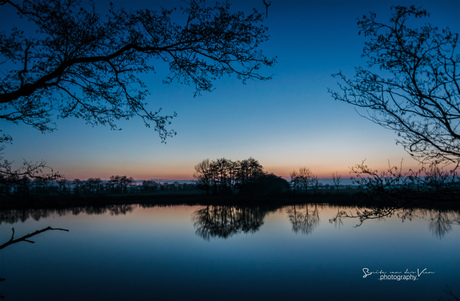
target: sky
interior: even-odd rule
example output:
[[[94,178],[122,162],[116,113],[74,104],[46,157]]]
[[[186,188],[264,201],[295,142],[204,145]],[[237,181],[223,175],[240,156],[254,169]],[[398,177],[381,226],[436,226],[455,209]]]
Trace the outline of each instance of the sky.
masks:
[[[389,19],[391,5],[415,5],[427,9],[431,16],[427,21],[441,28],[450,27],[453,32],[460,33],[460,0],[366,1],[327,0],[317,1],[272,0],[265,23],[271,39],[260,46],[267,57],[277,56],[275,67],[262,69],[263,75],[274,75],[270,81],[249,81],[244,85],[234,77],[226,77],[214,82],[215,90],[194,98],[194,87],[174,83],[166,85],[161,82],[169,73],[160,65],[155,74],[149,74],[146,83],[151,94],[147,100],[152,111],[162,108],[165,114],[178,113],[170,127],[178,133],[163,144],[155,131],[144,127],[140,119],[119,122],[120,132],[103,126],[93,127],[78,119],[57,120],[58,131],[44,134],[23,124],[15,125],[0,120],[0,128],[15,140],[3,150],[3,158],[14,161],[17,166],[24,160],[31,161],[45,160],[50,167],[64,175],[68,179],[96,177],[107,179],[112,175],[127,175],[136,179],[193,180],[194,166],[204,159],[228,158],[235,161],[252,157],[259,161],[266,171],[287,178],[290,172],[301,167],[307,167],[320,178],[329,178],[336,171],[344,178],[349,178],[350,167],[365,161],[372,168],[381,170],[388,167],[388,162],[399,165],[402,160],[404,168],[417,168],[420,164],[411,158],[396,141],[397,134],[360,117],[353,106],[333,100],[327,88],[338,90],[337,81],[330,75],[340,71],[351,77],[356,66],[365,65],[365,59],[361,58],[365,38],[358,35],[357,19],[370,11],[377,13],[378,20],[385,21]],[[160,5],[173,6],[181,2],[177,1],[118,0],[115,5],[133,9],[142,8],[158,9]],[[230,1],[233,9],[248,11],[253,7],[264,13],[265,7],[262,0],[240,1]],[[96,1],[99,10],[107,9],[109,1]],[[7,19],[0,6],[0,26],[4,26]]]

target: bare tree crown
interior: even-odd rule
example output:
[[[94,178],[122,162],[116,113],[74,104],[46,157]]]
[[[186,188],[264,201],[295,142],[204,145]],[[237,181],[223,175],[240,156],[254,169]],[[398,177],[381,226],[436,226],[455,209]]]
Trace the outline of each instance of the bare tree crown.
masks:
[[[392,8],[392,15],[388,23],[382,23],[376,20],[376,14],[372,13],[359,19],[360,33],[369,38],[365,45],[362,56],[367,59],[367,68],[358,66],[354,77],[350,78],[341,73],[335,74],[339,81],[340,92],[329,90],[334,99],[349,103],[357,107],[366,109],[366,118],[384,127],[395,131],[398,135],[398,142],[413,156],[421,161],[434,163],[445,161],[460,162],[460,56],[457,49],[458,35],[447,28],[441,30],[427,23],[417,28],[410,25],[416,23],[414,19],[429,17],[427,11],[413,6],[409,7],[397,6]]]
[[[205,1],[193,0],[179,9],[154,11],[148,9],[129,11],[111,6],[106,16],[101,16],[91,4],[68,0],[27,0],[21,1],[5,0],[0,2],[2,9],[12,13],[16,12],[23,21],[9,32],[0,32],[0,96],[0,119],[15,123],[24,123],[45,132],[55,130],[54,118],[76,117],[84,119],[87,123],[108,125],[113,129],[117,128],[117,120],[140,117],[147,127],[153,126],[163,140],[176,133],[166,128],[175,114],[163,115],[160,109],[154,113],[147,108],[150,92],[140,75],[147,72],[151,75],[155,70],[154,65],[155,61],[165,61],[169,66],[170,74],[163,79],[165,83],[177,82],[195,86],[197,93],[213,90],[213,81],[225,75],[235,75],[243,82],[249,79],[265,80],[271,78],[258,73],[261,66],[273,66],[275,59],[265,57],[258,46],[268,39],[261,14],[255,11],[250,14],[231,12],[229,2],[207,6]],[[37,30],[35,35],[27,35],[20,25]],[[182,24],[175,21],[176,10],[184,16]],[[4,142],[12,139],[4,133],[0,138]]]

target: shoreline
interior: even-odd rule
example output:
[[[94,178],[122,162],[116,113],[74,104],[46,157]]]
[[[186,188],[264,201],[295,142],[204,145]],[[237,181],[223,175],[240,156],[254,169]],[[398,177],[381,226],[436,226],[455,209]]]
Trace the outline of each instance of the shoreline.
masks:
[[[35,196],[31,198],[3,198],[0,202],[0,212],[18,209],[60,209],[89,206],[100,207],[114,205],[123,205],[172,206],[186,205],[191,206],[199,205],[206,206],[273,206],[280,207],[292,205],[325,204],[337,206],[380,207],[391,207],[433,209],[447,209],[460,210],[460,200],[454,196],[448,199],[440,200],[428,200],[433,196],[415,198],[411,200],[391,201],[384,201],[379,197],[372,199],[361,191],[332,191],[306,195],[289,193],[259,196],[255,195],[207,195],[203,193],[151,193],[129,194],[115,194],[67,195]]]

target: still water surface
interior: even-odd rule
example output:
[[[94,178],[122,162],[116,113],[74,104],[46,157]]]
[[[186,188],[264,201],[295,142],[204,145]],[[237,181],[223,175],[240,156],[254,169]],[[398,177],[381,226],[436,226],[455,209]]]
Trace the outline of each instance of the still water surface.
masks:
[[[338,222],[329,221],[340,211],[356,212],[356,208],[321,205],[293,206],[278,208],[249,208],[193,206],[158,207],[145,208],[137,205],[100,208],[84,208],[57,211],[53,210],[2,212],[0,227],[0,244],[10,240],[13,226],[16,238],[46,227],[66,228],[70,231],[47,231],[31,238],[35,243],[19,242],[0,250],[0,277],[7,280],[0,282],[0,293],[7,300],[436,300],[453,298],[446,291],[460,296],[460,231],[458,211],[415,210],[411,212],[397,212],[392,216],[383,220],[368,220],[358,227],[358,219],[345,218]]]

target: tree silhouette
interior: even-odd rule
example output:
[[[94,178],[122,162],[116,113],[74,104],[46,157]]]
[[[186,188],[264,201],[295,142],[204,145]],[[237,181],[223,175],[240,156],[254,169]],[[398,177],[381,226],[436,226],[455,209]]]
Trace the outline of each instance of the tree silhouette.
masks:
[[[244,187],[243,186],[239,193],[244,193],[256,195],[270,195],[284,193],[288,192],[290,188],[289,182],[282,178],[273,174],[263,174],[258,177],[255,182]]]
[[[340,188],[341,179],[341,175],[337,172],[333,173],[332,174],[332,180],[335,187],[338,192],[339,186]]]
[[[457,171],[458,166],[449,170],[443,169],[436,165],[432,165],[428,168],[424,167],[418,170],[412,170],[410,169],[406,172],[403,171],[402,162],[400,166],[392,166],[388,162],[388,169],[381,171],[375,170],[367,166],[364,161],[352,167],[351,166],[352,182],[359,187],[361,191],[370,195],[373,200],[380,200],[387,205],[395,205],[398,207],[403,204],[413,201],[420,200],[438,201],[445,200],[457,200],[460,193],[460,176]]]
[[[22,165],[18,168],[13,167],[14,162],[4,159],[0,155],[0,195],[10,195],[13,191],[18,195],[28,196],[31,182],[33,180],[36,187],[45,186],[52,182],[62,178],[62,176],[57,172],[55,172],[47,166],[45,161],[35,162],[31,162],[24,160]]]
[[[199,189],[205,190],[208,195],[210,192],[212,181],[212,176],[209,158],[201,162],[195,166],[195,170],[194,177],[196,180],[196,184]]]
[[[402,144],[408,153],[423,162],[460,161],[460,56],[457,50],[458,34],[451,32],[448,28],[441,30],[426,23],[418,28],[411,28],[411,24],[418,24],[410,18],[421,18],[429,16],[426,10],[413,7],[394,6],[392,10],[392,15],[388,24],[377,21],[375,12],[358,20],[359,32],[370,39],[365,44],[362,56],[367,58],[368,68],[357,67],[354,78],[349,78],[341,73],[333,75],[339,78],[340,92],[330,91],[334,99],[345,102],[366,110],[368,119],[384,127],[395,131],[398,135],[398,143]]]
[[[250,158],[237,162],[238,167],[237,176],[238,181],[240,185],[244,187],[245,185],[254,184],[264,173],[262,165],[258,161],[251,157]]]
[[[208,195],[211,191],[214,194],[231,194],[238,188],[241,193],[252,192],[255,189],[260,188],[261,180],[268,180],[267,178],[261,179],[268,175],[266,175],[261,164],[256,160],[251,158],[240,161],[233,161],[225,158],[221,158],[216,160],[211,161],[208,159],[204,160],[195,166],[194,178],[196,179],[197,187],[207,192]]]
[[[135,180],[131,177],[123,176],[115,175],[117,176],[111,176],[107,184],[108,186],[108,190],[112,192],[122,193],[126,193],[128,192],[128,188],[134,181]]]
[[[294,191],[299,190],[304,190],[306,195],[309,188],[309,187],[313,189],[315,193],[317,192],[319,184],[319,182],[317,178],[312,172],[309,168],[304,167],[300,167],[298,171],[293,170],[290,174],[291,181],[291,185]]]
[[[260,44],[268,39],[267,28],[262,25],[263,16],[254,10],[251,14],[231,10],[229,2],[208,7],[205,0],[194,0],[184,3],[184,7],[171,10],[162,9],[158,12],[149,9],[133,10],[116,9],[112,4],[106,16],[102,16],[96,12],[94,3],[85,1],[35,0],[26,0],[19,2],[12,0],[1,0],[0,5],[4,14],[17,14],[21,20],[8,32],[0,32],[0,63],[4,69],[0,76],[0,118],[9,122],[29,125],[43,132],[55,130],[54,118],[76,117],[84,119],[87,123],[107,125],[116,130],[118,120],[139,116],[147,127],[153,126],[163,140],[176,133],[166,128],[176,114],[162,115],[160,111],[152,112],[147,109],[149,90],[141,77],[141,73],[154,72],[154,62],[162,61],[169,65],[170,74],[164,79],[165,83],[177,82],[195,86],[195,96],[203,91],[212,91],[213,81],[225,75],[235,75],[243,82],[249,79],[265,80],[271,78],[258,73],[261,66],[272,66],[276,60],[265,57],[259,48]],[[0,142],[11,141],[10,135],[0,133]],[[183,15],[176,18],[175,11],[179,11]]]

